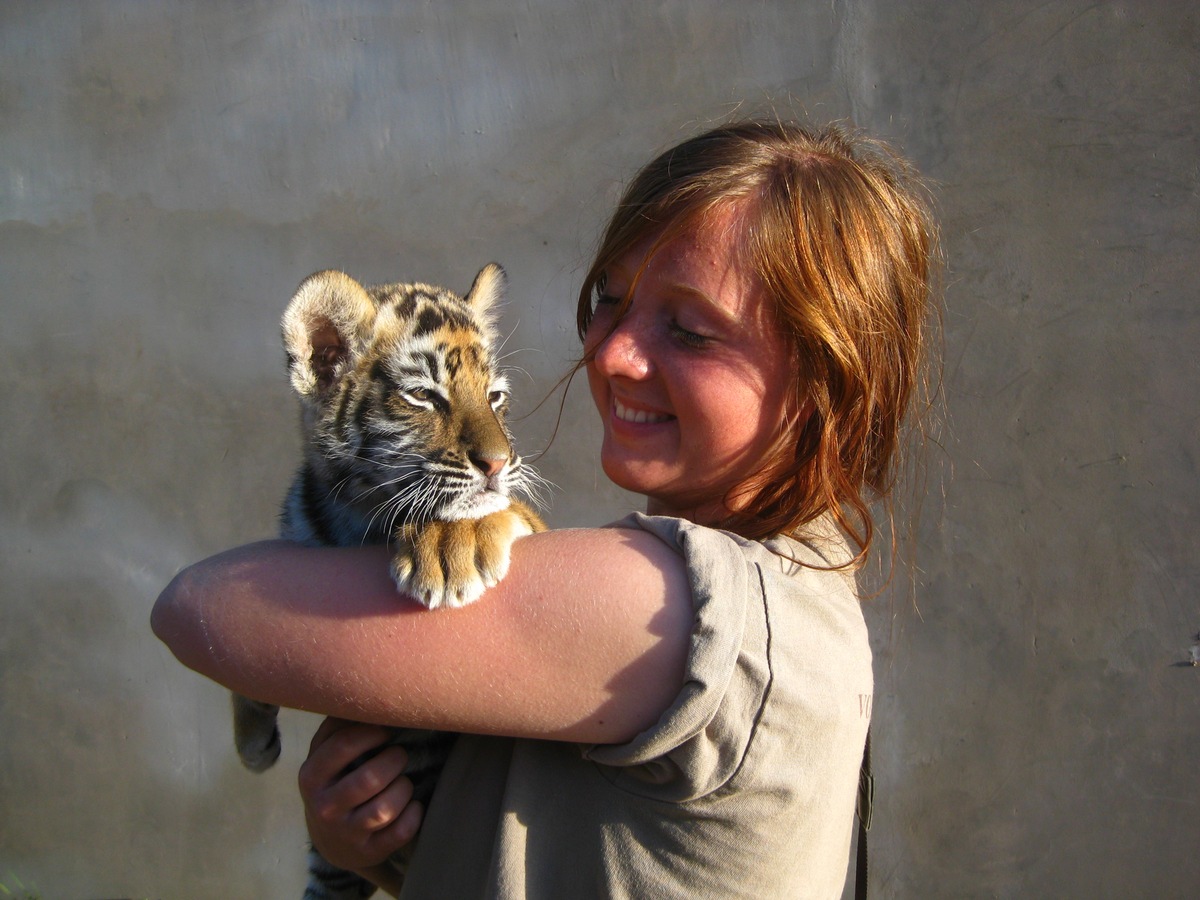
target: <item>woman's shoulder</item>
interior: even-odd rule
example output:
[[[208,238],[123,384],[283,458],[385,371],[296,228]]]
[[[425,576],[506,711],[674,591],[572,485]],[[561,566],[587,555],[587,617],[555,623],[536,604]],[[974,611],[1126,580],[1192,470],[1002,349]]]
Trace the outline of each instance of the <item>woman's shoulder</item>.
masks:
[[[805,571],[833,571],[853,581],[853,554],[845,537],[831,516],[826,515],[808,523],[792,535],[779,535],[763,540],[747,538],[735,533],[672,516],[651,515],[634,512],[610,524],[607,528],[642,532],[657,537],[675,551],[683,553],[688,547],[721,548],[756,564],[763,564],[791,575],[801,574]]]
[[[795,743],[820,730],[858,735],[862,705],[872,690],[870,647],[852,573],[829,567],[850,554],[835,530],[813,529],[801,539],[783,538],[759,542],[680,519],[636,514],[614,524],[656,536],[678,553],[687,575],[692,614],[682,690],[656,724],[626,744],[589,748],[589,759],[607,767],[610,779],[629,790],[671,802],[694,800],[725,788],[740,771],[744,783],[774,783],[775,776],[755,763],[798,753]]]

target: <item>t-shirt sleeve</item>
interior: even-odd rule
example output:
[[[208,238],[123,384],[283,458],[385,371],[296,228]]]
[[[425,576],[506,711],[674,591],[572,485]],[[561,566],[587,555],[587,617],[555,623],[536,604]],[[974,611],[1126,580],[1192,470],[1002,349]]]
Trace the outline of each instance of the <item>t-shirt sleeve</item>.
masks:
[[[626,743],[584,746],[584,757],[596,764],[606,778],[626,791],[666,801],[681,802],[708,795],[724,786],[737,773],[751,741],[770,686],[769,644],[761,574],[736,539],[727,534],[678,519],[635,514],[616,524],[625,527],[637,527],[657,536],[683,556],[690,583],[694,613],[683,686],[677,698],[654,726]]]

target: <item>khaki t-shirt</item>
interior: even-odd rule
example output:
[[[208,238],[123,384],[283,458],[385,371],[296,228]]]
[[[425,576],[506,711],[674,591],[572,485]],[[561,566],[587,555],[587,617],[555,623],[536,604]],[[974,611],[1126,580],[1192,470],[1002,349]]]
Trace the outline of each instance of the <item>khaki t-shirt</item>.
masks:
[[[473,736],[460,737],[427,812],[402,898],[545,898],[677,898],[685,900],[840,898],[847,869],[857,785],[873,690],[867,634],[851,576],[797,566],[772,550],[820,567],[846,561],[847,546],[826,523],[803,543],[777,538],[764,545],[677,519],[635,514],[615,524],[655,534],[684,557],[691,583],[695,615],[684,687],[657,725],[623,745],[591,745]],[[613,684],[613,691],[636,690],[637,685]]]

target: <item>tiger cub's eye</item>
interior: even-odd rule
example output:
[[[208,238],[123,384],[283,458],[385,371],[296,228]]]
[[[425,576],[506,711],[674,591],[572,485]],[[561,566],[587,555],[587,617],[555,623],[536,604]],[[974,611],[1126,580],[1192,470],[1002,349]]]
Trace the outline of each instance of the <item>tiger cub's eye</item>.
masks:
[[[445,400],[437,391],[426,388],[411,388],[401,392],[402,396],[410,405],[425,408],[442,408],[448,406]]]

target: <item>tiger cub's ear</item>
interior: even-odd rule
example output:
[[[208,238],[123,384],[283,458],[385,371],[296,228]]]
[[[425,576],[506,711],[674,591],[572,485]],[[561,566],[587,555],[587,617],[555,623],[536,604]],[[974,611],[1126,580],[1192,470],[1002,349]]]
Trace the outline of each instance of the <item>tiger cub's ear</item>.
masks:
[[[283,342],[287,353],[291,383],[298,394],[307,399],[322,396],[348,368],[351,361],[363,352],[369,339],[376,314],[376,306],[363,286],[353,278],[339,271],[327,270],[312,274],[302,282],[287,308],[282,319]]]
[[[475,312],[479,320],[485,327],[485,339],[489,341],[494,338],[494,308],[502,299],[506,288],[507,278],[505,271],[499,264],[493,262],[486,265],[480,270],[464,300]]]

